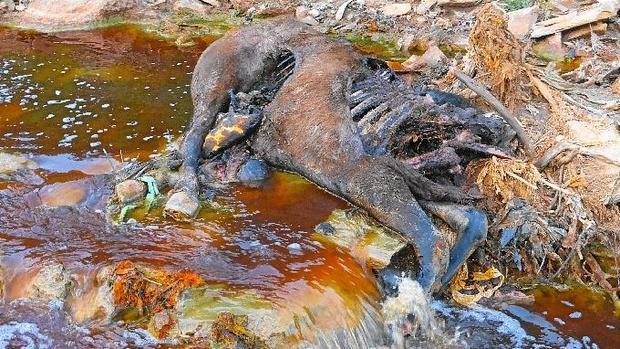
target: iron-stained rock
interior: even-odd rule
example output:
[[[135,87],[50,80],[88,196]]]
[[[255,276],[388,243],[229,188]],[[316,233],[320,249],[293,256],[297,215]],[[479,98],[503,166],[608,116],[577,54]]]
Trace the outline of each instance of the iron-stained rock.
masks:
[[[122,204],[126,204],[143,198],[145,194],[147,189],[146,184],[140,181],[132,179],[128,179],[116,185],[115,189],[117,197]]]

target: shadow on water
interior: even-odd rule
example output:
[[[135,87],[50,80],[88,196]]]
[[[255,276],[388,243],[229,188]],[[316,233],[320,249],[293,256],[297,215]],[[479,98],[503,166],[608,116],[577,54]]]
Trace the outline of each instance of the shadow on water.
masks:
[[[212,319],[215,309],[243,310],[237,302],[239,295],[265,303],[272,313],[267,325],[280,325],[298,340],[312,340],[328,347],[366,347],[383,336],[379,293],[373,276],[352,256],[336,246],[313,238],[312,231],[335,209],[348,208],[348,204],[295,175],[277,172],[258,188],[235,184],[223,190],[190,224],[163,220],[160,209],[134,213],[137,222],[125,225],[121,231],[112,230],[101,213],[110,190],[104,184],[105,176],[129,158],[146,159],[164,151],[182,133],[191,113],[190,82],[192,69],[201,51],[216,38],[206,38],[193,47],[181,48],[166,40],[151,36],[130,25],[92,31],[40,34],[0,28],[0,151],[24,154],[37,165],[32,176],[18,180],[0,180],[0,285],[3,291],[0,306],[0,347],[106,347],[175,345],[179,343],[158,343],[144,329],[113,323],[83,322],[91,296],[93,280],[101,269],[127,259],[149,267],[176,271],[187,268],[197,273],[220,294],[218,300],[197,298],[183,308],[189,320]],[[506,308],[491,314],[518,325],[527,339],[524,343],[553,343],[543,340],[551,334],[543,321],[531,326],[531,316],[544,317],[566,344],[568,335],[580,340],[586,335],[604,348],[619,344],[605,337],[618,331],[618,319],[605,307],[590,310],[588,301],[597,297],[561,298],[575,306],[565,310],[558,295],[540,290],[535,304],[529,309]],[[71,273],[75,287],[67,304],[55,301],[41,303],[22,298],[42,264],[60,261]],[[501,324],[483,310],[462,310],[439,302],[432,306],[449,327],[474,334],[491,324]],[[488,330],[488,342],[511,347],[520,343]],[[205,312],[198,311],[205,303],[209,305]]]

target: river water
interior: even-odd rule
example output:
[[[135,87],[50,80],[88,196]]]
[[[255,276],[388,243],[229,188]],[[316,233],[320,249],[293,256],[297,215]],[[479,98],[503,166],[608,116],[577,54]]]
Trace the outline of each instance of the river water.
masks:
[[[171,42],[150,35],[130,25],[84,32],[68,32],[49,35],[0,28],[0,152],[23,154],[38,166],[34,174],[0,181],[0,255],[3,290],[0,305],[0,347],[131,347],[184,345],[174,341],[157,341],[137,323],[95,321],[80,315],[87,304],[88,285],[99,270],[124,260],[173,272],[186,268],[200,275],[206,282],[233,292],[250,293],[270,304],[280,319],[295,319],[297,338],[331,347],[370,346],[382,341],[380,311],[381,296],[372,273],[346,251],[313,237],[314,226],[325,220],[334,209],[349,208],[348,204],[297,176],[276,172],[259,188],[237,184],[227,187],[192,223],[177,223],[163,219],[157,210],[136,216],[138,221],[120,232],[110,230],[100,212],[106,192],[98,175],[111,172],[125,160],[133,158],[144,160],[158,155],[177,140],[191,114],[190,82],[192,69],[201,51],[216,38],[199,39],[195,46],[180,48]],[[526,306],[502,304],[489,308],[462,309],[442,300],[429,303],[433,313],[442,321],[443,346],[500,347],[620,347],[620,320],[606,297],[582,290],[560,291],[548,287],[531,290],[536,302]],[[64,265],[78,285],[66,301],[39,302],[24,298],[26,289],[41,266],[52,261]],[[357,327],[357,333],[331,338],[330,330]],[[298,323],[301,317],[313,324],[306,327]],[[429,344],[421,340],[409,345],[425,346]]]

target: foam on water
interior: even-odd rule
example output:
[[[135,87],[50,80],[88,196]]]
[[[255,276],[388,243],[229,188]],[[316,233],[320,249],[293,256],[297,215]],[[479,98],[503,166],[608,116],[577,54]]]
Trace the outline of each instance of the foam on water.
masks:
[[[38,348],[43,349],[51,347],[52,343],[51,339],[40,332],[38,327],[36,324],[15,322],[10,322],[0,326],[0,348],[6,348],[10,346],[17,346],[26,349],[33,349]]]

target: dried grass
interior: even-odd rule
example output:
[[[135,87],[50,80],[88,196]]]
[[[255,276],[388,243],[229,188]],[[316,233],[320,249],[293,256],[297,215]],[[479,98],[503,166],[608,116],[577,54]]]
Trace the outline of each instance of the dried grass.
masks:
[[[183,270],[173,274],[163,271],[139,267],[129,261],[123,261],[117,265],[114,271],[114,279],[112,288],[114,304],[126,307],[134,307],[144,315],[154,315],[176,307],[179,295],[188,287],[195,287],[200,286],[203,282],[202,278],[191,271]],[[174,324],[170,318],[169,323],[159,326],[156,335],[160,338],[165,337]]]
[[[524,161],[516,159],[500,159],[496,157],[479,160],[470,164],[467,170],[470,178],[474,178],[483,194],[496,198],[503,203],[507,203],[515,197],[520,197],[529,201],[533,199],[538,188],[537,185],[542,178],[535,166]]]
[[[468,73],[477,73],[475,78],[489,86],[494,95],[500,99],[510,110],[528,98],[527,85],[527,74],[524,63],[524,49],[521,44],[507,28],[507,17],[503,10],[493,3],[489,3],[481,8],[478,13],[476,22],[470,34],[469,39],[471,50],[467,57],[471,61],[474,71]]]

